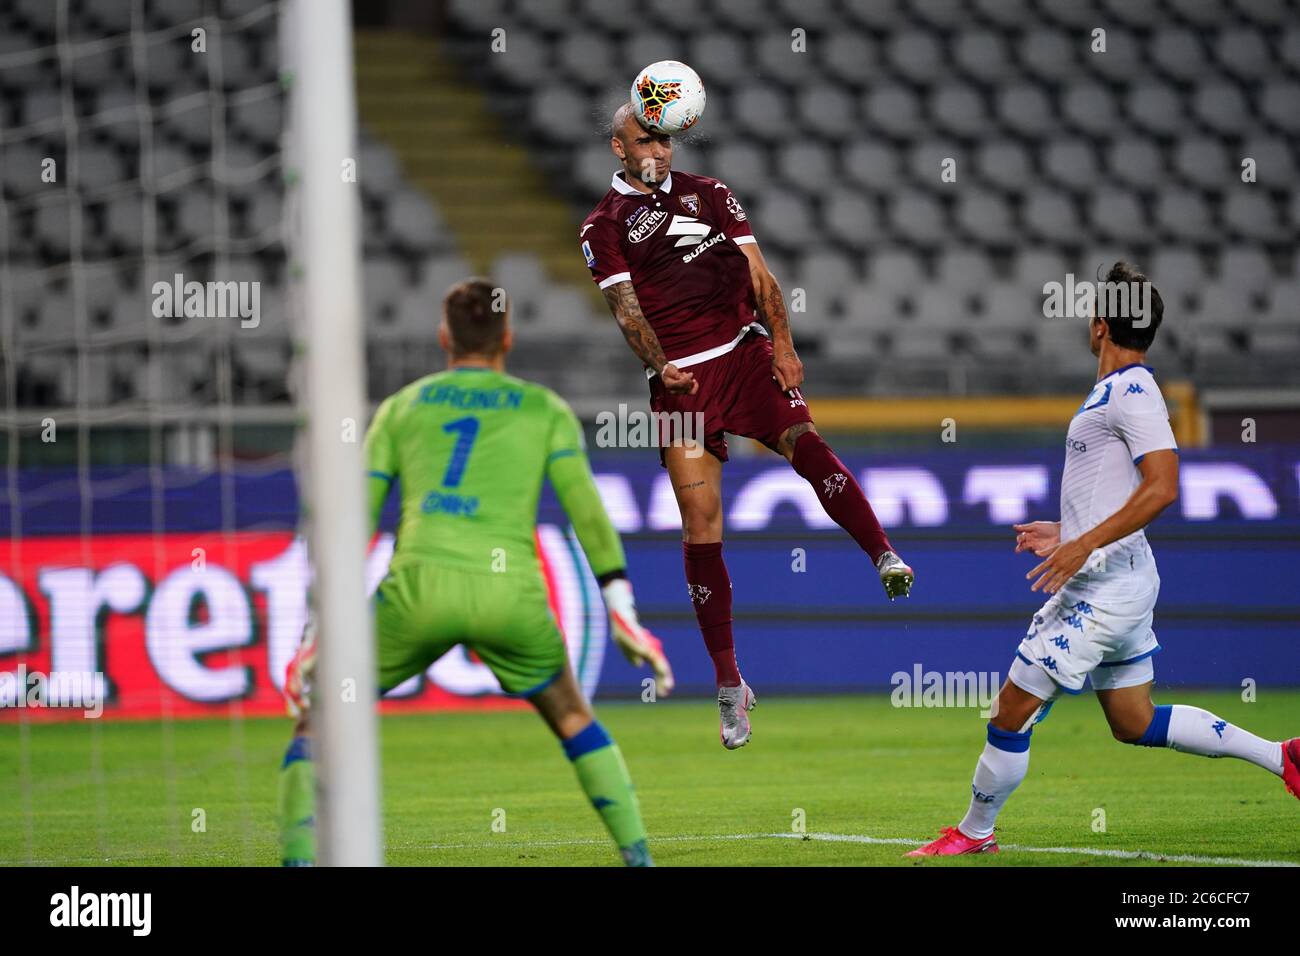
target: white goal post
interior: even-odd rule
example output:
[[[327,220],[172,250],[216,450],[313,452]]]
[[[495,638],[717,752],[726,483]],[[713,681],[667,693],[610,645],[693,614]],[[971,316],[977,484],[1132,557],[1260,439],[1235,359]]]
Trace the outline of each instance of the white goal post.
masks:
[[[381,866],[382,852],[374,651],[364,572],[368,536],[362,443],[367,414],[360,280],[360,201],[355,176],[343,174],[358,154],[349,0],[288,0],[283,34],[291,72],[289,162],[298,182],[291,182],[292,280],[295,284],[296,326],[301,358],[300,404],[306,433],[298,470],[314,577],[313,612],[318,628],[318,654],[311,722],[318,773],[317,831],[321,864],[340,866]]]

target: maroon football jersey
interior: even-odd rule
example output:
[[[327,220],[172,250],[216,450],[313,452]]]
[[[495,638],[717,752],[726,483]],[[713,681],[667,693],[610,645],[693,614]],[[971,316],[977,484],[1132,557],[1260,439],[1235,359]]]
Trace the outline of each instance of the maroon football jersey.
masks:
[[[644,193],[628,185],[621,172],[614,175],[611,188],[580,227],[580,246],[594,279],[601,288],[630,279],[642,309],[669,360],[680,359],[735,342],[745,327],[756,321],[756,305],[748,261],[739,245],[755,242],[743,208],[724,184],[712,178],[673,171],[653,193]]]

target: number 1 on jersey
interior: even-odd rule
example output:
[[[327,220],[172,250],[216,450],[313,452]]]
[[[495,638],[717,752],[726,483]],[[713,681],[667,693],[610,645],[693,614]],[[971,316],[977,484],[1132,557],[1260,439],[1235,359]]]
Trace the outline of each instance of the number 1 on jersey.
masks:
[[[479,430],[480,422],[476,417],[470,416],[449,422],[442,427],[444,432],[458,434],[443,480],[443,487],[457,487],[461,482],[471,451]]]

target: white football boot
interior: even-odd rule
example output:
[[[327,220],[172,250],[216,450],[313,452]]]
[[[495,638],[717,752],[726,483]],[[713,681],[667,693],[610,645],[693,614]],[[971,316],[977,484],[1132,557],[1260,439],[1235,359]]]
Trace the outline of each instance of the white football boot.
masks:
[[[915,574],[912,568],[903,562],[901,558],[893,551],[886,551],[881,556],[876,565],[880,578],[888,597],[892,601],[900,596],[908,597],[915,578]]]
[[[738,749],[750,741],[751,729],[747,711],[754,709],[756,702],[755,696],[747,684],[743,682],[737,687],[719,687],[717,698],[721,716],[720,738],[724,747],[730,750]]]

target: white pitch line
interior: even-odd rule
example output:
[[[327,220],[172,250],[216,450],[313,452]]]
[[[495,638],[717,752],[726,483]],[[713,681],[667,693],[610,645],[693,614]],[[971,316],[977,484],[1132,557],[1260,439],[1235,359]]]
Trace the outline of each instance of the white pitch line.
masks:
[[[1297,862],[1162,853],[1144,850],[1127,850],[1081,847],[1039,847],[1005,843],[1000,849],[1013,852],[1071,854],[1116,859],[1149,861],[1155,863],[1185,863],[1222,866],[1263,867],[1300,867]],[[929,841],[911,838],[891,837],[886,838],[852,834],[776,832],[770,833],[651,836],[649,840],[652,847],[656,844],[771,839],[786,839],[878,845],[919,846]],[[479,849],[498,847],[531,848],[600,845],[606,845],[608,840],[514,841],[493,841],[451,844],[405,844],[389,847],[389,849],[432,849],[436,850]]]
[[[1143,850],[1131,851],[1126,850],[1082,847],[1040,847],[1012,844],[1000,844],[1001,849],[1015,852],[1071,854],[1120,859],[1148,860],[1154,862],[1170,862],[1228,866],[1263,867],[1300,867],[1300,863],[1285,861],[1262,860],[1163,853]],[[924,841],[901,838],[879,838],[848,834],[814,834],[774,833],[762,835],[768,837],[794,839],[808,839],[827,842],[845,842],[871,844],[921,845]]]
[[[1143,850],[1138,851],[1082,847],[1039,847],[1004,843],[1001,848],[1006,851],[1032,853],[1073,854],[1105,858],[1148,861],[1154,863],[1184,863],[1223,866],[1300,868],[1297,862],[1162,853]],[[929,841],[912,838],[890,837],[885,838],[853,834],[776,832],[769,833],[678,835],[650,837],[651,846],[668,843],[723,842],[746,840],[785,839],[877,845],[918,846]],[[608,845],[608,839],[587,839],[581,840],[506,841],[496,840],[466,843],[408,843],[387,845],[386,850],[449,850],[503,848],[542,848]],[[113,858],[83,857],[31,860],[0,860],[0,865],[30,864],[47,865],[75,862],[91,862],[110,863],[146,858],[150,854],[138,854]]]

